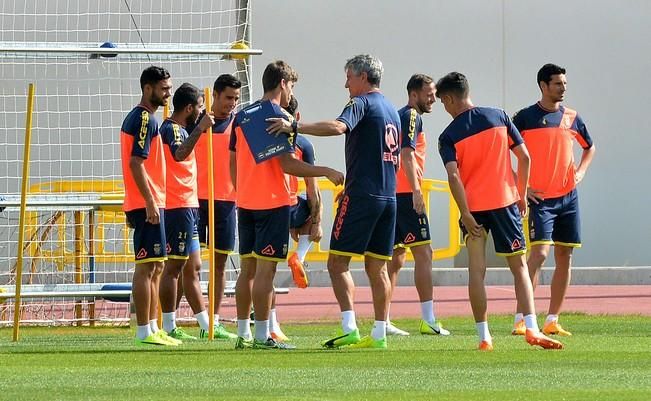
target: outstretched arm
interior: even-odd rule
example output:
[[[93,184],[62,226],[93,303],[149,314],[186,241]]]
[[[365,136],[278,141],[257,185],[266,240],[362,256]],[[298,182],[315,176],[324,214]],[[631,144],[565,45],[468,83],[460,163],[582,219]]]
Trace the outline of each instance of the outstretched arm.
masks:
[[[267,129],[268,132],[273,134],[286,133],[291,133],[295,131],[314,136],[335,136],[345,134],[348,129],[345,123],[338,120],[323,121],[314,123],[304,123],[296,121],[296,128],[292,127],[293,123],[282,118],[270,118],[266,120],[269,124],[270,123]]]
[[[343,173],[328,167],[322,166],[314,166],[294,158],[291,153],[286,153],[279,156],[282,169],[287,174],[299,177],[325,177],[336,185],[342,185],[344,181],[344,177]]]

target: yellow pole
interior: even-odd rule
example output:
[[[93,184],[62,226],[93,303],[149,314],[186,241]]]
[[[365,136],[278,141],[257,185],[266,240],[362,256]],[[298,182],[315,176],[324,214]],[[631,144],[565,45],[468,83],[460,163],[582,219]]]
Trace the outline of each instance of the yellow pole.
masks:
[[[157,324],[159,329],[162,329],[162,309],[160,301],[160,293],[158,298],[157,319]],[[169,103],[164,106],[163,111],[163,120],[167,119],[170,115]]]
[[[208,200],[208,238],[209,268],[208,292],[209,306],[209,327],[208,340],[212,342],[214,333],[214,292],[215,280],[214,278],[215,270],[214,266],[215,262],[215,251],[214,247],[215,241],[214,218],[214,189],[213,154],[212,127],[205,133],[207,136],[208,166],[209,195]],[[204,101],[206,112],[211,112],[211,94],[209,88],[204,88]]]
[[[75,256],[74,260],[75,272],[75,283],[80,284],[83,282],[83,268],[82,257],[84,237],[82,211],[74,211],[74,226],[75,248]],[[75,312],[76,326],[82,326],[82,316],[83,314],[82,301],[76,301],[75,306]]]
[[[95,260],[94,244],[95,240],[94,235],[95,237],[94,229],[95,231],[95,212],[91,210],[88,215],[88,252],[89,260],[93,260],[92,261],[94,267]],[[94,297],[92,301],[89,305],[88,311],[90,324],[91,327],[95,326],[95,308],[96,302]],[[95,269],[93,268],[91,271],[90,282],[93,283],[95,282]]]
[[[23,167],[21,189],[21,203],[19,219],[19,231],[16,276],[14,314],[13,337],[13,342],[19,341],[19,329],[21,310],[21,294],[24,238],[26,204],[26,200],[29,178],[29,169],[33,107],[34,95],[34,84],[30,83],[28,89],[26,123],[24,148]]]

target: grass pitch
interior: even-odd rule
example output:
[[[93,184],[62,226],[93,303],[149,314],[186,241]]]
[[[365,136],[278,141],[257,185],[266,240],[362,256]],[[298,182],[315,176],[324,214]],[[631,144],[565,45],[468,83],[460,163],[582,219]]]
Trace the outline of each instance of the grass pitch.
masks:
[[[11,329],[0,329],[0,400],[208,400],[473,400],[651,400],[651,318],[636,316],[605,316],[563,315],[563,325],[575,335],[564,340],[567,349],[560,351],[536,350],[526,344],[523,338],[510,336],[511,317],[492,317],[490,322],[496,350],[490,354],[475,351],[477,340],[473,323],[469,317],[446,319],[443,324],[453,332],[449,338],[422,336],[417,333],[417,320],[398,320],[394,324],[413,333],[407,338],[389,338],[389,350],[323,350],[318,344],[334,333],[338,325],[325,323],[282,325],[285,332],[300,349],[292,351],[234,350],[231,342],[187,342],[179,348],[160,347],[134,347],[130,331],[126,328],[22,328],[20,343],[11,343]],[[362,334],[368,334],[371,325],[367,322],[360,327]],[[191,328],[187,332],[196,333],[197,329]]]

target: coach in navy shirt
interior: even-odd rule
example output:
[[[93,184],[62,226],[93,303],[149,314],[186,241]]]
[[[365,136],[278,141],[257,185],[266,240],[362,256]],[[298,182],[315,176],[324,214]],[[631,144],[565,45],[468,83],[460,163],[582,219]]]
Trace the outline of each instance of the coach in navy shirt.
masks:
[[[399,148],[400,120],[395,108],[384,96],[379,89],[383,69],[381,61],[371,55],[359,55],[348,60],[345,66],[346,84],[351,98],[339,117],[335,120],[312,123],[290,123],[281,119],[269,119],[270,125],[268,131],[272,133],[298,131],[304,134],[319,136],[332,136],[346,134],[345,154],[346,162],[346,181],[331,233],[328,267],[334,292],[341,310],[343,335],[325,341],[322,345],[327,348],[346,346],[357,348],[386,348],[386,322],[390,297],[390,284],[385,263],[391,259],[394,239],[396,206],[395,199],[396,175],[399,160]],[[353,308],[354,283],[349,270],[351,256],[363,256],[372,291],[375,314],[375,322],[370,336],[360,338]]]

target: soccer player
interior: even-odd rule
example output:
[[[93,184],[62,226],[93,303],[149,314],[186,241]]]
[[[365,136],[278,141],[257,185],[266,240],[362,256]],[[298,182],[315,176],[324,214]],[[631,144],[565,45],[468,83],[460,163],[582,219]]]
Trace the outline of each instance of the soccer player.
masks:
[[[261,129],[245,124],[254,119],[254,114],[262,112],[263,108],[257,102],[236,114],[230,144],[230,158],[231,176],[236,185],[237,195],[240,266],[241,270],[236,283],[236,298],[238,321],[238,337],[235,348],[284,349],[293,347],[287,344],[276,342],[270,335],[268,322],[273,290],[273,282],[277,263],[286,260],[289,237],[290,205],[289,187],[285,174],[300,176],[325,176],[336,185],[343,183],[343,174],[331,168],[310,165],[291,156],[293,136],[284,136],[290,150],[256,164],[244,133],[244,129]],[[294,84],[298,78],[297,73],[284,61],[278,60],[267,65],[262,76],[264,94],[262,100],[269,101],[274,105],[286,107],[291,97]],[[249,314],[252,300],[255,311],[255,338],[251,338]]]
[[[313,241],[318,242],[322,236],[322,229],[321,225],[322,209],[321,196],[316,177],[304,177],[306,188],[306,196],[298,196],[298,177],[288,175],[290,192],[290,236],[298,243],[296,252],[292,253],[288,259],[288,263],[295,283],[299,288],[306,288],[309,283],[303,264],[306,255],[310,248]],[[315,154],[313,145],[304,135],[296,134],[294,140],[294,157],[311,165],[315,165]],[[277,319],[275,304],[276,298],[274,293],[271,306],[269,323],[270,327],[271,337],[278,342],[285,342],[289,340],[283,332]],[[285,111],[298,121],[300,117],[298,110],[298,102],[295,96],[292,96],[287,107],[284,107]]]
[[[514,278],[516,298],[522,307],[526,328],[525,338],[528,343],[546,348],[560,349],[564,346],[558,341],[548,338],[539,331],[534,310],[533,292],[525,258],[526,250],[520,217],[526,212],[525,200],[518,194],[526,194],[529,171],[529,156],[520,134],[503,110],[485,107],[475,107],[470,98],[468,81],[462,73],[452,72],[439,79],[436,85],[436,94],[453,120],[439,137],[439,151],[447,172],[451,192],[461,212],[461,227],[464,232],[469,259],[468,282],[469,296],[478,334],[480,339],[479,350],[492,351],[493,345],[487,322],[487,306],[484,279],[486,269],[485,250],[487,234],[491,233],[497,254],[505,257]],[[517,157],[517,187],[512,169],[509,149]]]
[[[387,269],[391,283],[391,294],[395,290],[399,273],[405,262],[406,250],[410,250],[414,258],[414,280],[421,306],[421,319],[418,330],[422,334],[449,336],[450,332],[441,327],[434,314],[432,276],[432,255],[430,231],[427,213],[421,189],[426,155],[426,136],[422,129],[422,114],[431,112],[435,97],[435,88],[432,78],[423,74],[413,74],[407,84],[408,104],[398,111],[401,122],[401,136],[400,167],[397,174],[396,195],[397,215],[393,257]],[[394,326],[387,316],[387,335],[409,335],[409,333]]]
[[[533,287],[537,285],[539,272],[549,253],[551,245],[554,245],[555,268],[551,283],[551,297],[547,318],[543,326],[543,334],[572,335],[558,323],[558,318],[571,277],[571,260],[573,249],[581,246],[579,205],[576,187],[583,179],[595,153],[595,147],[585,124],[576,111],[562,105],[567,87],[565,69],[553,64],[546,64],[538,71],[537,80],[542,95],[540,101],[516,113],[512,121],[520,131],[531,156],[531,179],[527,196],[529,203],[529,225],[531,250],[528,260],[529,272]],[[513,332],[514,336],[524,334],[521,304],[517,307]],[[573,152],[573,140],[577,141],[583,149],[579,165],[575,166]]]
[[[221,304],[223,299],[226,280],[225,270],[229,255],[233,252],[235,244],[236,220],[236,193],[230,176],[229,163],[229,152],[228,148],[232,126],[235,115],[234,111],[238,103],[242,84],[240,80],[231,74],[222,74],[215,81],[213,87],[213,102],[211,107],[215,120],[212,130],[212,144],[213,162],[215,253],[214,264],[214,339],[235,339],[236,335],[227,331],[223,324],[219,322]],[[208,238],[208,201],[209,195],[208,146],[207,137],[203,136],[197,144],[196,152],[198,172],[199,220],[199,235],[201,243],[207,244]],[[200,336],[207,336],[208,332],[200,332]]]
[[[178,341],[167,336],[157,325],[158,279],[163,269],[163,262],[167,259],[164,210],[166,201],[166,169],[162,143],[158,124],[154,114],[159,107],[166,105],[171,94],[172,84],[169,72],[162,67],[150,66],[143,71],[140,78],[140,84],[142,92],[140,103],[129,112],[122,125],[120,135],[122,168],[125,192],[123,208],[128,223],[134,230],[135,269],[132,281],[132,291],[138,325],[135,340],[136,345],[178,345]]]
[[[316,177],[305,177],[306,196],[298,195],[298,178],[294,176],[289,176],[290,182],[291,211],[290,234],[297,243],[297,250],[289,257],[288,262],[295,284],[300,288],[306,288],[309,284],[303,265],[305,257],[311,246],[312,242],[319,242],[322,236],[321,218],[322,212],[321,196]],[[295,138],[295,157],[311,165],[315,165],[315,153],[313,144],[303,135],[299,133]],[[298,100],[293,96],[285,110],[294,117],[296,121],[300,121],[300,112],[298,112]]]
[[[164,146],[167,176],[166,213],[166,232],[168,256],[160,283],[160,294],[163,322],[163,328],[170,337],[180,340],[191,340],[197,338],[188,334],[176,325],[175,314],[177,307],[177,285],[179,277],[183,273],[182,285],[185,296],[201,328],[201,334],[209,330],[209,317],[205,309],[199,279],[199,273],[202,265],[197,227],[198,214],[197,181],[197,169],[194,148],[202,133],[213,125],[212,113],[206,113],[198,124],[195,123],[204,106],[203,95],[198,88],[188,83],[184,83],[176,90],[172,100],[174,111],[170,117],[164,121],[160,128],[160,133]],[[184,128],[191,125],[196,125],[190,135]]]
[[[392,257],[395,228],[396,206],[395,196],[396,184],[396,174],[399,158],[399,141],[400,119],[395,108],[379,90],[383,69],[381,61],[372,55],[357,55],[345,63],[346,83],[351,98],[339,117],[335,120],[312,123],[297,122],[297,130],[304,134],[320,136],[346,135],[345,149],[346,169],[346,183],[336,215],[331,235],[328,268],[334,292],[341,310],[343,334],[322,343],[327,349],[347,346],[358,348],[386,348],[386,321],[389,307],[391,286],[387,272],[386,264]],[[370,336],[360,337],[356,322],[353,302],[354,284],[349,268],[351,256],[364,256],[366,272],[372,289],[375,318],[375,322]],[[281,119],[271,119],[270,132],[288,132],[292,129],[291,124]]]

